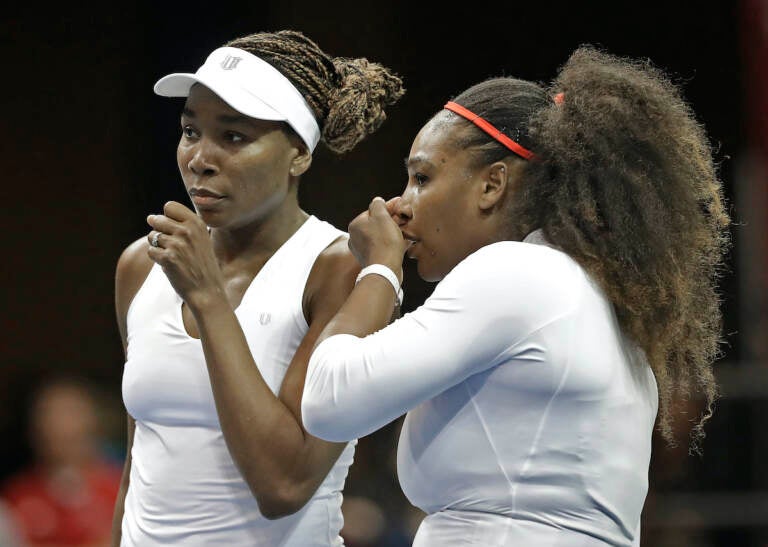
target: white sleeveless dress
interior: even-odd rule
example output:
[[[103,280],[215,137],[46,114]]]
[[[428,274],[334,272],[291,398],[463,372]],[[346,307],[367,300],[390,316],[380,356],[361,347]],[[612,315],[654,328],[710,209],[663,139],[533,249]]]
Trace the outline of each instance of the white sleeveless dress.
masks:
[[[122,525],[122,546],[148,547],[161,545],[210,546],[328,547],[344,545],[339,533],[343,523],[341,511],[342,491],[357,440],[350,442],[312,499],[298,513],[273,521],[261,516],[257,503],[230,456],[219,423],[200,340],[188,336],[182,321],[182,301],[159,266],[154,265],[130,306],[127,317],[127,355],[121,388],[126,409],[136,422],[130,479]],[[347,234],[312,215],[267,262],[246,291],[236,313],[257,366],[270,388],[277,394],[290,361],[308,329],[302,308],[302,298],[308,275],[319,253],[337,238]]]

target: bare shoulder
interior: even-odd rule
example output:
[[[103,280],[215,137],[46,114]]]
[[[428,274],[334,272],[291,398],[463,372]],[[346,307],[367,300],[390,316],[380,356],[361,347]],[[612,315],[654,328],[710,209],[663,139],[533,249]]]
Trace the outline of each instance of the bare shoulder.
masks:
[[[116,310],[120,318],[124,317],[133,298],[145,280],[153,264],[147,253],[147,238],[142,236],[126,247],[121,254],[117,262],[115,277],[115,298]]]
[[[143,281],[153,264],[147,253],[148,243],[146,237],[142,236],[131,243],[123,250],[117,261],[116,273],[116,277],[127,281],[138,276]]]
[[[348,237],[341,236],[335,240],[319,254],[313,267],[312,275],[316,273],[320,275],[335,276],[339,275],[356,276],[360,269],[359,264],[350,250],[348,244]]]

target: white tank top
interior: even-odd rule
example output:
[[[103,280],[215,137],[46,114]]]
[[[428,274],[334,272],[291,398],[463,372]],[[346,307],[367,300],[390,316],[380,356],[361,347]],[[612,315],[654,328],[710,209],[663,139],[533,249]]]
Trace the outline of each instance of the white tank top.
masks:
[[[220,426],[200,340],[188,336],[182,321],[182,301],[159,266],[154,265],[132,302],[127,315],[127,357],[121,386],[126,409],[136,421],[130,478],[122,526],[122,546],[182,545],[186,546],[270,546],[323,547],[344,545],[339,533],[343,523],[341,511],[342,491],[357,441],[350,442],[314,496],[297,514],[270,521],[260,514],[257,503],[230,456]],[[308,329],[301,303],[308,275],[319,253],[345,232],[312,216],[278,249],[252,281],[235,312],[257,365],[268,386],[277,393],[292,358]]]

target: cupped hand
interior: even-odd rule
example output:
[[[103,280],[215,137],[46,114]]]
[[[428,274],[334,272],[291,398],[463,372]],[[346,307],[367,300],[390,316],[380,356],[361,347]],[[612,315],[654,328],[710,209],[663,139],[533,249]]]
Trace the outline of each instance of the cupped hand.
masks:
[[[193,306],[206,297],[215,294],[224,294],[224,286],[222,273],[215,256],[208,228],[196,213],[180,203],[171,201],[164,205],[163,214],[149,215],[146,222],[154,229],[147,236],[149,242],[148,255],[155,262],[161,266],[175,290],[188,305]]]
[[[396,219],[395,207],[400,197],[393,198],[386,202],[380,197],[376,197],[371,202],[368,209],[359,214],[349,225],[348,231],[350,235],[349,248],[362,267],[376,263],[383,264],[397,272],[401,272],[403,257],[408,246],[408,242],[403,237]]]

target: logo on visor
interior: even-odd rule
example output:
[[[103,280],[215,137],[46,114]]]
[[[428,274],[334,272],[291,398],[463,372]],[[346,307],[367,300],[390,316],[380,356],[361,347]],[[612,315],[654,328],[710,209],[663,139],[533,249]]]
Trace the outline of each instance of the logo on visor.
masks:
[[[229,55],[227,55],[220,65],[224,70],[230,70],[235,69],[238,64],[242,58]]]

